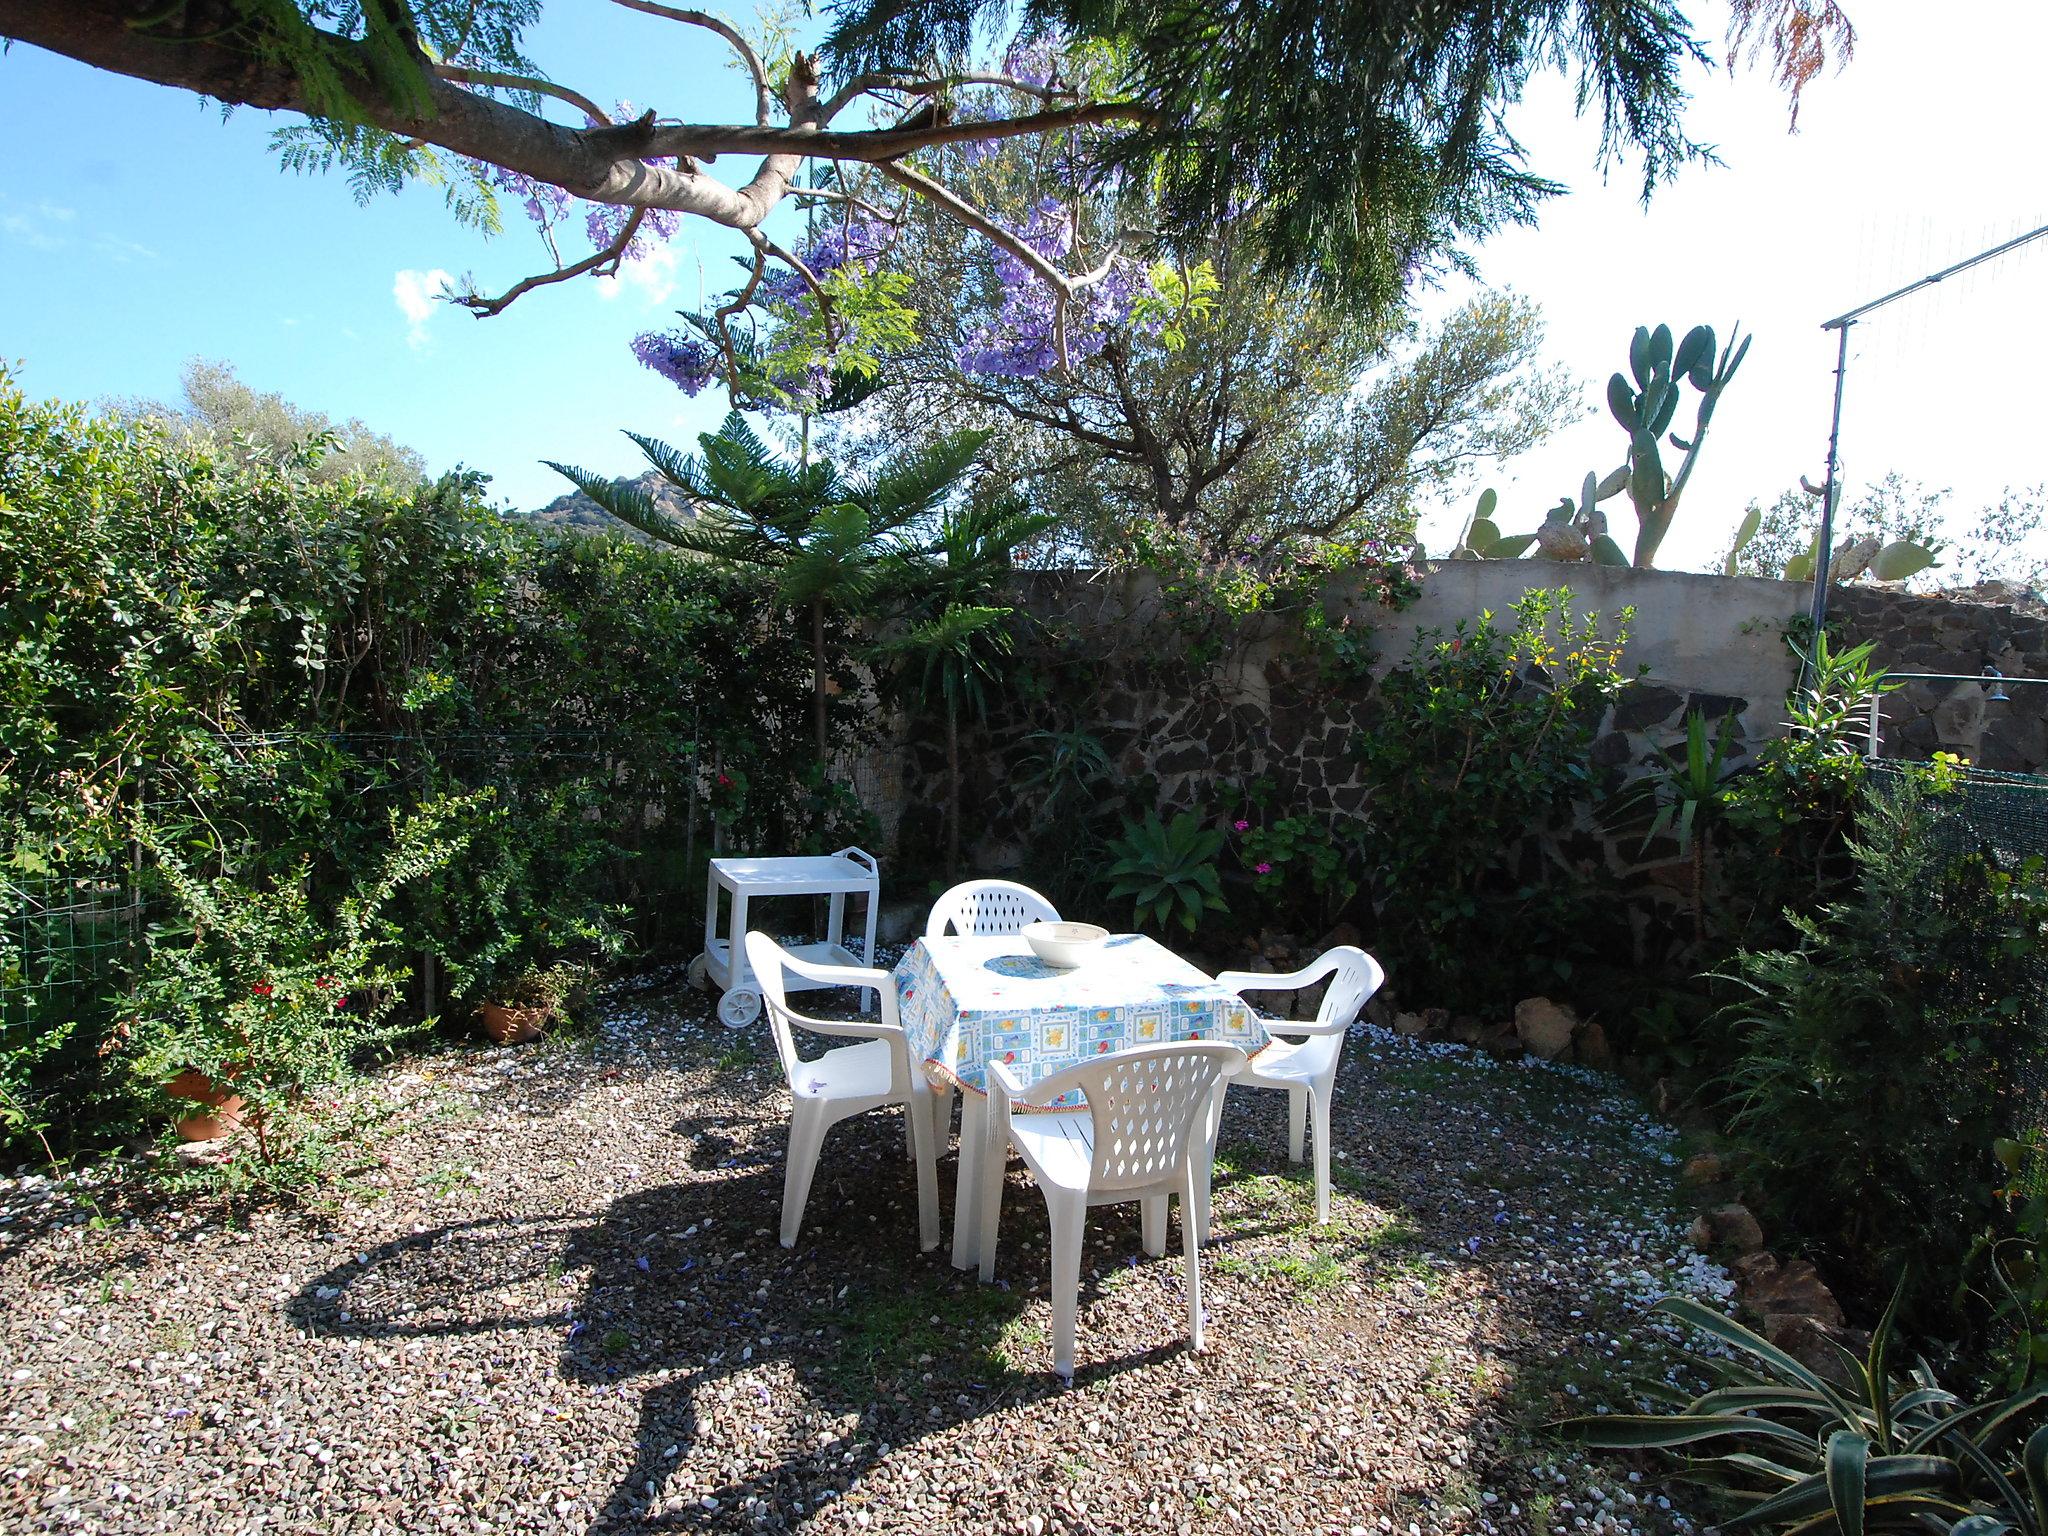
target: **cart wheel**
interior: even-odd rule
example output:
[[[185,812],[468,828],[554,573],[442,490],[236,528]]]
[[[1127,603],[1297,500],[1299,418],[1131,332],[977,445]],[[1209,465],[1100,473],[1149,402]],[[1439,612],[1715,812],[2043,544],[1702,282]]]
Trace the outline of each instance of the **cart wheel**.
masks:
[[[700,954],[689,963],[686,974],[686,979],[689,986],[698,991],[708,990],[708,973],[706,956]]]
[[[749,988],[740,988],[726,991],[717,1006],[720,1020],[729,1027],[738,1028],[754,1022],[760,1016],[762,1009],[760,993]]]

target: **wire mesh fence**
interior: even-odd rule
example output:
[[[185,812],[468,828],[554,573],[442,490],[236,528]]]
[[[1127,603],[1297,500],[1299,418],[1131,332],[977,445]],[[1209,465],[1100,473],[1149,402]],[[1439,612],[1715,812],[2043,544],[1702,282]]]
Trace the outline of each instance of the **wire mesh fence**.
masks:
[[[489,790],[495,803],[531,815],[575,816],[600,835],[607,857],[587,877],[602,901],[628,915],[638,951],[657,958],[683,949],[701,924],[702,868],[720,837],[701,792],[696,745],[593,732],[458,735],[294,734],[220,736],[190,763],[139,770],[123,788],[121,818],[135,813],[180,849],[202,849],[201,865],[274,875],[301,860],[345,883],[350,864],[369,865],[390,813],[402,813],[434,796]],[[137,965],[153,910],[142,856],[134,843],[116,840],[33,872],[17,868],[0,877],[0,1048],[69,1028],[78,1047],[99,1037]],[[434,1012],[434,966],[416,966],[414,1005]]]
[[[2008,1044],[1998,1089],[2006,1100],[2002,1108],[2010,1135],[2048,1138],[2048,952],[2037,946],[2016,958],[2024,983],[2022,996],[1997,995],[1985,975],[1977,974],[1948,977],[1951,1005],[1978,1019],[2001,1020],[2000,1035]],[[2029,859],[2048,859],[2048,778],[1972,767],[1963,768],[1959,788],[1929,803],[1936,811],[1933,830],[1942,847],[1957,855],[1980,854],[2008,875],[2018,873]]]

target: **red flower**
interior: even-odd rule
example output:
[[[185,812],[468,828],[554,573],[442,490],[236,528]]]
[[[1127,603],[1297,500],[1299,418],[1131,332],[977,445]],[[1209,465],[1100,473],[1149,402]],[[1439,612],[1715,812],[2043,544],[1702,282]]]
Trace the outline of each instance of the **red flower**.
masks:
[[[721,773],[717,777],[717,785],[720,787],[730,787],[732,782],[729,777]]]
[[[273,993],[273,986],[268,980],[253,984],[252,993],[258,997],[270,997]]]
[[[335,1010],[345,1009],[348,1004],[348,998],[345,996],[341,996],[334,999],[332,1006]]]
[[[327,988],[333,984],[332,978],[323,976],[316,979],[314,984],[316,988],[323,989]]]

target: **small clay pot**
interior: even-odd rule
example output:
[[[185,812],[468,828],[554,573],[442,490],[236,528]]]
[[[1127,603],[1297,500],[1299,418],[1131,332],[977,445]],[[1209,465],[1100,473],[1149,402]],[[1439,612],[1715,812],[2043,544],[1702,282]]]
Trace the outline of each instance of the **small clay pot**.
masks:
[[[165,1085],[168,1095],[206,1106],[207,1112],[184,1116],[176,1122],[176,1130],[181,1139],[188,1142],[212,1141],[239,1130],[245,1121],[246,1100],[229,1087],[218,1084],[204,1073],[187,1068]]]
[[[526,1044],[541,1037],[549,1016],[549,1009],[538,1006],[516,1007],[485,1003],[478,1006],[477,1011],[483,1032],[491,1040],[501,1045]]]

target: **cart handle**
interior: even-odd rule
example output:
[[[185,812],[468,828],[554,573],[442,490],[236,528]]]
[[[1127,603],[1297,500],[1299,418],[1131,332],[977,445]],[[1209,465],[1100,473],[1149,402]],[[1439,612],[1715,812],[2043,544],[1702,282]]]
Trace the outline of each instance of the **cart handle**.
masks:
[[[875,857],[857,846],[849,846],[836,852],[834,857],[846,858],[850,861],[865,866],[879,881],[879,864]]]

